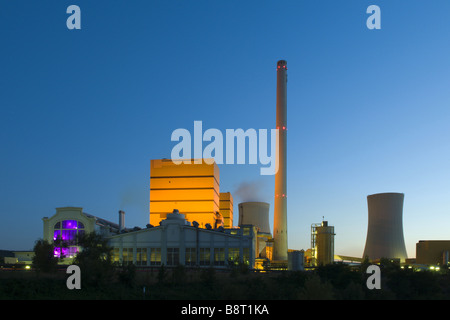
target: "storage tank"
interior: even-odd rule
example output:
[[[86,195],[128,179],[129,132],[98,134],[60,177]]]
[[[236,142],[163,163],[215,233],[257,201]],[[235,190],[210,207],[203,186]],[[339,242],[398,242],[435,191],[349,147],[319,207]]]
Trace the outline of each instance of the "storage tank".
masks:
[[[248,224],[254,225],[258,228],[258,232],[261,233],[270,234],[269,215],[269,210],[270,204],[265,202],[244,202],[238,204],[239,210],[239,225]]]
[[[368,212],[368,228],[366,241],[363,258],[368,257],[370,261],[382,258],[394,259],[398,259],[402,262],[407,258],[407,254],[404,240],[402,218],[403,220],[403,213],[404,193],[380,193],[367,196]]]
[[[314,261],[316,266],[323,265],[332,264],[334,261],[334,237],[335,235],[334,230],[334,226],[328,226],[328,221],[322,221],[321,225],[315,225],[313,232],[314,241],[313,242]]]
[[[304,269],[304,251],[302,250],[292,250],[288,251],[288,270],[291,271],[303,271]]]

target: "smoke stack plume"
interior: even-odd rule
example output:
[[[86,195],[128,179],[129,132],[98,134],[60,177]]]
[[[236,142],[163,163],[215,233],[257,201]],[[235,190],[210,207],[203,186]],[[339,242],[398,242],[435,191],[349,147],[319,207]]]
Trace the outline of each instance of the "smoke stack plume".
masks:
[[[245,181],[239,184],[233,192],[233,197],[240,200],[240,202],[260,202],[268,199],[266,192],[266,185],[264,181],[257,180],[259,181]]]

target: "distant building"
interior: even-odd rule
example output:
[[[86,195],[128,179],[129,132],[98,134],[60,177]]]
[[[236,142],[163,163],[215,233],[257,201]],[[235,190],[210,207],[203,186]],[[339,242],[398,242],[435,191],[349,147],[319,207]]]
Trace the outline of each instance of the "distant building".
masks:
[[[28,264],[28,265],[32,263],[32,260],[34,256],[34,251],[14,251],[14,254],[18,264]]]
[[[447,265],[449,262],[450,240],[420,240],[416,245],[416,264],[433,265]]]
[[[0,263],[3,264],[13,264],[17,263],[18,260],[17,259],[15,256],[14,252],[9,250],[0,250]]]

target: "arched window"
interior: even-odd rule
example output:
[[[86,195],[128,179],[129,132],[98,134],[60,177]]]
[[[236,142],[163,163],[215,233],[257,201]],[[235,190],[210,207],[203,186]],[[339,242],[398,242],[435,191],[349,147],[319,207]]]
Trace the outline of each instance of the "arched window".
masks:
[[[65,257],[71,258],[75,256],[78,251],[77,241],[77,237],[84,234],[84,225],[82,222],[75,220],[64,220],[57,222],[54,226],[53,239],[55,246],[54,252],[54,256],[61,257],[61,253]]]

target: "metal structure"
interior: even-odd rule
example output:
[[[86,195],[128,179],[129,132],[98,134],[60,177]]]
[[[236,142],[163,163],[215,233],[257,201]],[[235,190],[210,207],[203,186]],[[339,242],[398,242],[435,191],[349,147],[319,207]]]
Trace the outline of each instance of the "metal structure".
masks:
[[[407,254],[404,240],[402,219],[403,213],[404,193],[380,193],[367,196],[368,210],[368,228],[366,241],[363,258],[367,257],[371,260],[375,260],[383,258],[392,259],[400,259],[401,262],[407,259]]]
[[[314,266],[325,265],[330,264],[334,262],[334,237],[335,235],[333,226],[328,226],[328,221],[322,221],[322,223],[311,224],[311,265]]]
[[[277,62],[277,82],[276,105],[276,128],[278,129],[277,154],[277,162],[278,169],[275,175],[274,219],[274,225],[273,236],[274,240],[273,255],[273,260],[288,260],[287,215],[287,63],[284,59]]]

